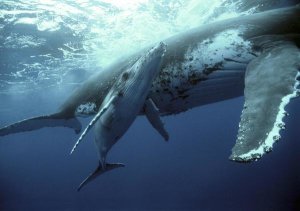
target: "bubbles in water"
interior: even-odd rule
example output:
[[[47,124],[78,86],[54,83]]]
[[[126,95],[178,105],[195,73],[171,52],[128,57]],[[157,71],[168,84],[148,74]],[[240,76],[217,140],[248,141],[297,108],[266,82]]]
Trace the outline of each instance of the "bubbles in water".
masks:
[[[99,71],[103,67],[119,57],[133,52],[142,47],[163,39],[181,31],[203,24],[217,20],[253,12],[250,8],[243,12],[239,12],[240,0],[233,1],[219,0],[171,0],[167,1],[149,0],[96,0],[92,1],[82,0],[46,0],[42,1],[34,0],[2,0],[0,7],[0,51],[2,56],[0,60],[0,75],[1,83],[0,92],[5,92],[13,86],[22,84],[21,92],[34,87],[54,86],[71,82],[66,77],[70,75],[70,71],[83,70],[90,74],[95,71]]]

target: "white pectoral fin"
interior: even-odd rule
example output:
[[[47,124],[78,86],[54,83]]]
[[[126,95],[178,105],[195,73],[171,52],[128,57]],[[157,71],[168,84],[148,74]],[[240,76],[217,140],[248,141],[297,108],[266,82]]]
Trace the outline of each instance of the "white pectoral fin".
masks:
[[[291,43],[282,43],[266,50],[257,58],[250,62],[247,68],[245,80],[245,101],[244,108],[242,112],[238,134],[235,146],[233,147],[230,159],[239,162],[247,162],[258,159],[267,152],[271,151],[275,142],[280,139],[280,130],[284,128],[283,118],[286,116],[285,107],[291,99],[299,95],[299,90],[297,90],[299,84],[300,56],[300,52],[298,48]]]
[[[167,131],[165,130],[163,122],[161,121],[158,108],[157,108],[152,99],[151,100],[150,98],[145,101],[145,113],[147,118],[151,124],[163,137],[167,142],[169,138],[169,135]]]
[[[83,139],[88,132],[93,126],[96,122],[105,112],[114,101],[116,98],[114,95],[100,110],[94,117],[91,121],[87,126],[83,132],[80,136],[75,144],[72,149],[70,154],[72,154],[79,144]]]

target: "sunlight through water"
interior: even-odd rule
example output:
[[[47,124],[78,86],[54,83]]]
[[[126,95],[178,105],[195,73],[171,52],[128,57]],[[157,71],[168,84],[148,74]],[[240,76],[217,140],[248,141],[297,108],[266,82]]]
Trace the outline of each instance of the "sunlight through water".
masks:
[[[1,55],[0,62],[0,93],[11,92],[15,93],[50,87],[70,85],[76,85],[89,76],[120,57],[136,51],[145,46],[185,30],[214,21],[255,12],[255,6],[243,11],[240,10],[240,1],[212,0],[170,0],[166,1],[148,0],[97,0],[92,1],[84,0],[47,0],[43,1],[33,0],[2,0],[0,7],[0,51]]]

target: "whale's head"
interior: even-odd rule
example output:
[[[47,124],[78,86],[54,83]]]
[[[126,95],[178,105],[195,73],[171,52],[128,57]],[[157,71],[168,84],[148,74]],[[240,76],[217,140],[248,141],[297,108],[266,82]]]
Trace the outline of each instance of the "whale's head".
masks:
[[[167,47],[165,43],[161,42],[160,43],[152,48],[144,55],[138,60],[134,66],[134,67],[138,70],[133,72],[138,72],[138,74],[136,74],[136,80],[141,79],[141,77],[148,80],[149,81],[153,81],[153,80],[157,75],[159,73],[160,69],[161,62]]]
[[[119,93],[120,96],[132,96],[132,94],[137,94],[137,97],[148,93],[151,85],[154,79],[160,71],[163,58],[164,54],[166,50],[166,45],[162,42],[157,45],[149,50],[146,54],[140,57],[132,67],[123,72],[116,83],[115,90],[121,90]]]

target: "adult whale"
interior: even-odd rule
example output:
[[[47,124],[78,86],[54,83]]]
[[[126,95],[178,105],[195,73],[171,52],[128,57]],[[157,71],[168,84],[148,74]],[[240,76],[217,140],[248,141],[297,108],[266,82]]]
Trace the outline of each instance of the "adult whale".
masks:
[[[235,97],[245,94],[245,103],[242,115],[236,143],[231,154],[230,159],[243,162],[255,160],[271,150],[273,145],[280,137],[279,132],[284,127],[283,118],[285,114],[284,108],[290,99],[298,95],[297,89],[299,76],[300,62],[300,5],[291,7],[273,10],[226,20],[199,27],[171,37],[163,41],[168,45],[159,74],[153,82],[149,95],[156,105],[162,115],[167,115],[179,113],[194,107]],[[96,114],[104,98],[122,72],[132,66],[149,48],[146,48],[134,54],[116,61],[106,68],[93,76],[79,87],[61,107],[59,112],[51,115],[36,117],[18,122],[0,129],[1,136],[13,133],[32,130],[49,126],[63,126],[74,128],[76,132],[80,131],[81,125],[75,116]],[[140,113],[144,113],[143,109]]]

